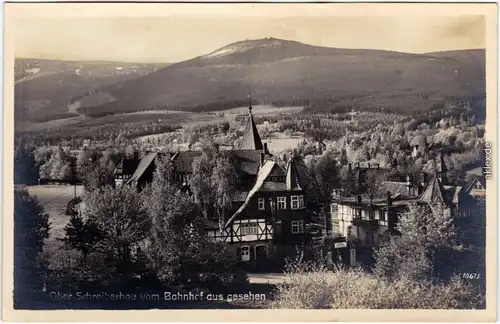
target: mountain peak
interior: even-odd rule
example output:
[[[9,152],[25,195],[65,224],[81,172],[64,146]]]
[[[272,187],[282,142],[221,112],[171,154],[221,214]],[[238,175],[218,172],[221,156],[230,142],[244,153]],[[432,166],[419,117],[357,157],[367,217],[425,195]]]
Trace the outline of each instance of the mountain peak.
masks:
[[[267,38],[260,39],[245,40],[232,43],[210,53],[203,57],[209,58],[220,57],[236,53],[242,53],[250,51],[255,49],[272,48],[278,48],[290,42],[290,41],[275,38],[271,37]]]

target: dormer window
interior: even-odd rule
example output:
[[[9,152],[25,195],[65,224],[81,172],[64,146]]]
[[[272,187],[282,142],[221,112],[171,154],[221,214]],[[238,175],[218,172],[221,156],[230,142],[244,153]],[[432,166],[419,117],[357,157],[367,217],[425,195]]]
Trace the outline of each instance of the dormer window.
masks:
[[[258,198],[258,209],[261,210],[265,210],[265,199],[263,198]]]

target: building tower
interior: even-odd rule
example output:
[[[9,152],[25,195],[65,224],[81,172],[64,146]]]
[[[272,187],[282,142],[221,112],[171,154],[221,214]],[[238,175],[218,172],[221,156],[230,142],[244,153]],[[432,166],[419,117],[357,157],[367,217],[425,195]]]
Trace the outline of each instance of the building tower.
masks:
[[[240,149],[253,150],[263,150],[263,145],[259,134],[253,118],[252,109],[251,93],[249,92],[248,98],[249,100],[249,118],[243,134],[243,138],[241,144]]]

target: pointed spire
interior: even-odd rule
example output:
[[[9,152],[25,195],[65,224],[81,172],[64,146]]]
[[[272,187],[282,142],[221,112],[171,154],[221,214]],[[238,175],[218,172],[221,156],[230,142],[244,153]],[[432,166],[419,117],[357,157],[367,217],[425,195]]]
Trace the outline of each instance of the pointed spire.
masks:
[[[286,183],[286,187],[288,191],[297,190],[302,190],[301,185],[300,187],[299,175],[296,164],[295,163],[293,158],[292,156],[287,164]]]
[[[436,174],[435,174],[433,178],[427,186],[420,199],[421,202],[429,203],[438,202],[445,202],[445,193],[444,188],[441,182],[438,178]]]
[[[243,136],[242,142],[240,148],[241,149],[259,150],[263,150],[263,145],[259,134],[253,118],[251,102],[251,95],[250,91],[248,96],[249,100],[249,119],[244,131]]]
[[[435,172],[437,176],[441,181],[442,182],[446,184],[447,180],[447,174],[448,170],[446,164],[444,160],[444,156],[440,150],[437,157],[437,160],[435,160]]]

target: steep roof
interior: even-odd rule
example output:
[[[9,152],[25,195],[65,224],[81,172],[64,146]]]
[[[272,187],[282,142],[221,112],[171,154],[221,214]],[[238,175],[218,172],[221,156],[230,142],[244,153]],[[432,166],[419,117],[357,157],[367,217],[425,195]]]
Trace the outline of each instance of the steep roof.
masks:
[[[154,161],[157,155],[157,153],[149,153],[142,158],[137,168],[131,177],[127,182],[127,184],[128,184],[135,181],[135,182],[139,181],[139,180],[147,169]]]
[[[388,181],[383,181],[380,188],[379,187],[378,193],[383,194],[387,194],[385,193],[390,192],[392,194],[399,194],[404,197],[416,196],[416,194],[415,195],[410,195],[409,192],[408,184],[406,182]],[[413,183],[410,183],[410,188],[412,188],[415,193],[417,188]]]
[[[242,173],[250,175],[257,175],[259,171],[261,161],[260,160],[262,151],[258,150],[251,149],[232,150],[224,151],[232,160],[236,169]]]
[[[268,160],[264,163],[259,172],[255,183],[253,187],[249,192],[246,198],[244,203],[240,207],[230,218],[226,223],[225,227],[229,226],[240,213],[244,211],[254,196],[261,188],[266,180],[277,164],[273,161]]]
[[[286,189],[290,191],[301,190],[302,190],[299,173],[296,166],[294,161],[292,157],[290,160],[287,165],[286,180]]]
[[[438,176],[434,176],[424,191],[420,199],[421,202],[429,203],[438,202],[446,202],[445,198],[446,200],[445,190],[443,186],[437,177]]]
[[[287,191],[285,180],[285,171],[278,163],[274,163],[273,167],[269,172],[261,187],[258,191]]]
[[[237,171],[246,174],[253,175],[257,175],[260,165],[261,151],[257,150],[228,150],[226,151],[221,151],[221,153],[231,159]],[[192,173],[192,165],[194,160],[203,153],[200,151],[179,151],[181,152],[174,153],[171,158],[176,172]]]
[[[124,157],[126,158],[121,159],[119,163],[116,167],[115,170],[115,174],[119,174],[126,175],[133,174],[137,167],[140,161],[139,159],[133,158],[128,158]]]
[[[243,134],[243,137],[240,148],[241,149],[263,150],[263,145],[252,115],[252,108],[250,105],[249,110],[249,118]]]
[[[192,173],[192,164],[195,158],[201,156],[202,152],[200,151],[182,151],[175,153],[171,158],[174,168],[177,172],[188,173]]]
[[[466,185],[465,190],[468,192],[470,192],[476,184],[479,184],[481,188],[482,189],[486,189],[486,182],[485,182],[483,177],[476,177],[476,176],[471,179],[471,181]]]

